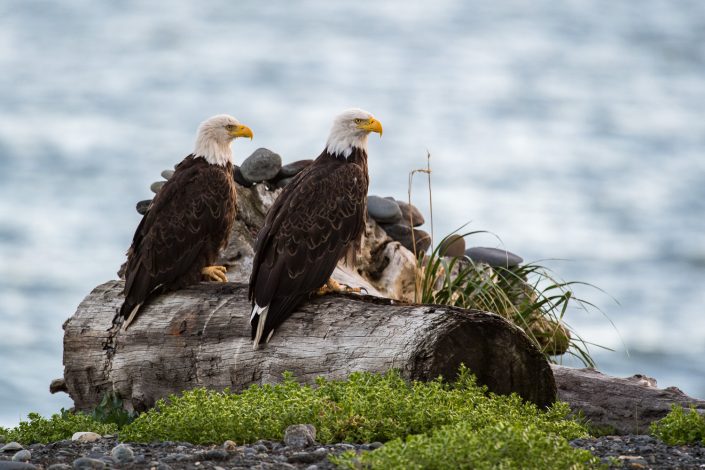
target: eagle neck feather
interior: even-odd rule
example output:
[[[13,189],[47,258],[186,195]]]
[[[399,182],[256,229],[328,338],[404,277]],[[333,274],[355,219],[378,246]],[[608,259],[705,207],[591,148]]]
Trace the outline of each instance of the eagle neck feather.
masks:
[[[198,136],[193,154],[194,156],[203,158],[210,164],[225,166],[232,161],[232,150],[229,142],[219,142],[207,133],[203,133]]]

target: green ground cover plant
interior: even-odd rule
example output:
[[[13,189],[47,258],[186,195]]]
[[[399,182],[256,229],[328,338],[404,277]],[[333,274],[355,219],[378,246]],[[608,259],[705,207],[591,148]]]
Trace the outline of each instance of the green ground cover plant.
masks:
[[[671,410],[667,416],[660,420],[652,423],[650,430],[653,435],[667,444],[672,445],[684,445],[698,443],[705,445],[705,416],[700,415],[692,406],[688,411],[679,405],[673,405]]]
[[[354,469],[407,469],[411,470],[490,469],[565,469],[604,468],[599,459],[587,451],[572,448],[566,439],[541,429],[541,425],[531,424],[527,426],[508,421],[496,423],[478,428],[472,423],[460,423],[444,426],[429,433],[410,436],[405,439],[395,439],[377,450],[356,455],[353,451],[329,459],[341,468]]]
[[[44,444],[70,438],[76,432],[95,432],[102,435],[107,434],[114,434],[119,430],[115,423],[101,423],[89,415],[67,411],[62,409],[60,413],[54,414],[48,419],[43,417],[36,413],[29,413],[27,421],[21,421],[17,427],[10,429],[0,428],[0,434],[5,436],[6,441],[15,441],[24,444],[40,443]]]
[[[252,386],[241,393],[216,392],[197,389],[159,402],[155,408],[143,414],[120,431],[120,439],[127,441],[149,442],[156,440],[187,441],[200,444],[221,443],[228,438],[237,442],[253,442],[259,439],[281,439],[286,427],[292,424],[309,423],[317,427],[317,440],[324,443],[388,441],[414,434],[426,433],[441,426],[463,422],[480,428],[502,422],[509,422],[527,426],[533,424],[546,432],[570,439],[588,435],[583,425],[567,418],[569,410],[566,404],[557,404],[545,412],[515,396],[497,396],[487,393],[486,389],[477,385],[470,373],[463,367],[456,382],[450,383],[441,379],[430,382],[407,382],[395,371],[384,374],[354,373],[345,381],[318,380],[315,386],[300,385],[288,374],[279,385]]]

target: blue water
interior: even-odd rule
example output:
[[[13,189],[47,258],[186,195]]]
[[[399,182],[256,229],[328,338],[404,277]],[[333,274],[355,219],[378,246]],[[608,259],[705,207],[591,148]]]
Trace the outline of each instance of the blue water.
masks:
[[[254,129],[255,140],[235,142],[236,161],[263,145],[291,161],[319,154],[334,114],[349,106],[370,109],[384,123],[384,137],[370,142],[371,193],[405,197],[409,171],[424,165],[427,148],[432,154],[435,235],[441,235],[469,221],[469,229],[487,229],[501,238],[501,245],[531,260],[544,259],[560,278],[593,282],[619,301],[587,287],[578,293],[603,309],[616,328],[599,312],[570,311],[567,320],[589,341],[611,347],[616,352],[593,350],[601,370],[621,375],[643,372],[698,397],[705,397],[705,328],[702,321],[705,302],[705,2],[697,1],[636,0],[508,1],[265,2],[61,1],[6,0],[0,4],[0,382],[0,425],[13,425],[30,410],[48,414],[71,404],[65,395],[49,396],[49,380],[62,376],[62,324],[92,287],[114,277],[139,218],[133,204],[150,196],[148,184],[190,151],[197,123],[214,113],[229,112]],[[425,184],[417,177],[413,197],[428,217]],[[470,243],[498,245],[496,238],[477,236]]]

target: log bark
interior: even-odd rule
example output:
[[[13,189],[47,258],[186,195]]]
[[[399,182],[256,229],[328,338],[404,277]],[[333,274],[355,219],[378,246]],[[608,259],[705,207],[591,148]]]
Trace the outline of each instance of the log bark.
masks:
[[[689,397],[676,387],[658,388],[655,379],[640,374],[627,378],[612,377],[593,369],[577,369],[556,365],[552,366],[557,386],[559,400],[567,402],[573,411],[581,413],[588,421],[591,426],[604,433],[611,434],[643,434],[648,432],[651,423],[667,415],[673,404],[688,407],[692,406],[705,414],[705,401]]]
[[[334,379],[343,378],[353,371],[383,372],[396,367],[408,379],[428,380],[440,376],[453,378],[463,362],[491,391],[502,394],[515,393],[543,407],[555,401],[556,390],[551,368],[543,356],[522,331],[497,315],[443,306],[411,305],[371,296],[329,295],[314,298],[300,307],[275,333],[269,344],[253,351],[249,323],[250,304],[247,300],[247,285],[234,283],[199,285],[156,298],[146,306],[126,332],[112,326],[111,321],[122,300],[122,281],[111,281],[97,287],[81,304],[76,312],[64,325],[64,377],[67,390],[78,410],[88,410],[96,406],[106,391],[114,390],[124,399],[127,407],[140,411],[152,406],[158,398],[196,387],[239,391],[253,384],[278,382],[285,371],[291,371],[300,382],[312,383],[318,375]]]

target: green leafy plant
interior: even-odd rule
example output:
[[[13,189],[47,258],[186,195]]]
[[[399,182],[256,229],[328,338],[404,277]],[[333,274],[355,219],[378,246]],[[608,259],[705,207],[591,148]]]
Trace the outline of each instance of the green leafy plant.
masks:
[[[340,467],[351,469],[408,469],[412,470],[491,469],[564,469],[607,468],[587,450],[574,449],[566,439],[546,431],[536,424],[527,425],[510,422],[497,422],[480,427],[473,423],[462,422],[441,427],[427,434],[414,435],[404,439],[395,439],[377,450],[357,455],[351,451],[328,459]]]
[[[17,427],[10,429],[0,429],[0,434],[4,434],[8,441],[16,441],[24,444],[41,443],[48,443],[70,438],[76,432],[90,431],[100,434],[113,434],[117,432],[117,426],[112,423],[99,423],[89,415],[81,413],[75,413],[62,409],[60,413],[54,414],[48,419],[43,417],[36,413],[29,413],[27,421],[21,421]]]
[[[504,422],[525,426],[534,425],[545,432],[568,439],[587,436],[586,428],[567,417],[570,411],[566,404],[556,404],[545,412],[515,396],[497,396],[486,393],[463,366],[456,383],[449,383],[441,379],[426,383],[406,381],[395,371],[384,374],[354,373],[344,381],[331,381],[319,378],[315,386],[299,385],[289,373],[285,375],[283,383],[276,385],[255,385],[238,394],[197,389],[158,402],[155,408],[143,414],[120,431],[120,438],[126,441],[149,442],[157,440],[186,441],[201,444],[219,443],[229,439],[239,442],[253,442],[259,439],[281,439],[287,425],[309,422],[317,427],[317,440],[324,443],[388,441],[414,434],[426,433],[441,426],[460,423],[468,423],[478,429]]]
[[[129,412],[124,409],[123,401],[116,392],[111,390],[105,393],[99,405],[93,411],[91,415],[94,420],[101,423],[113,423],[120,429],[134,420],[138,415],[134,412]]]
[[[456,233],[446,237],[429,255],[421,254],[418,259],[419,275],[417,298],[418,302],[448,305],[497,313],[522,329],[542,352],[549,357],[567,353],[575,356],[588,366],[595,367],[586,342],[564,322],[566,313],[571,306],[584,310],[596,307],[591,303],[576,296],[572,287],[579,285],[595,286],[580,282],[565,282],[556,279],[546,267],[533,263],[525,264],[510,268],[494,267],[473,263],[468,257],[444,257],[442,251],[443,247]],[[475,231],[461,234],[465,237],[484,232]]]
[[[679,405],[674,404],[668,415],[662,419],[651,424],[650,430],[653,435],[667,444],[672,445],[681,445],[697,443],[701,443],[705,446],[705,417],[692,407],[687,411]]]

